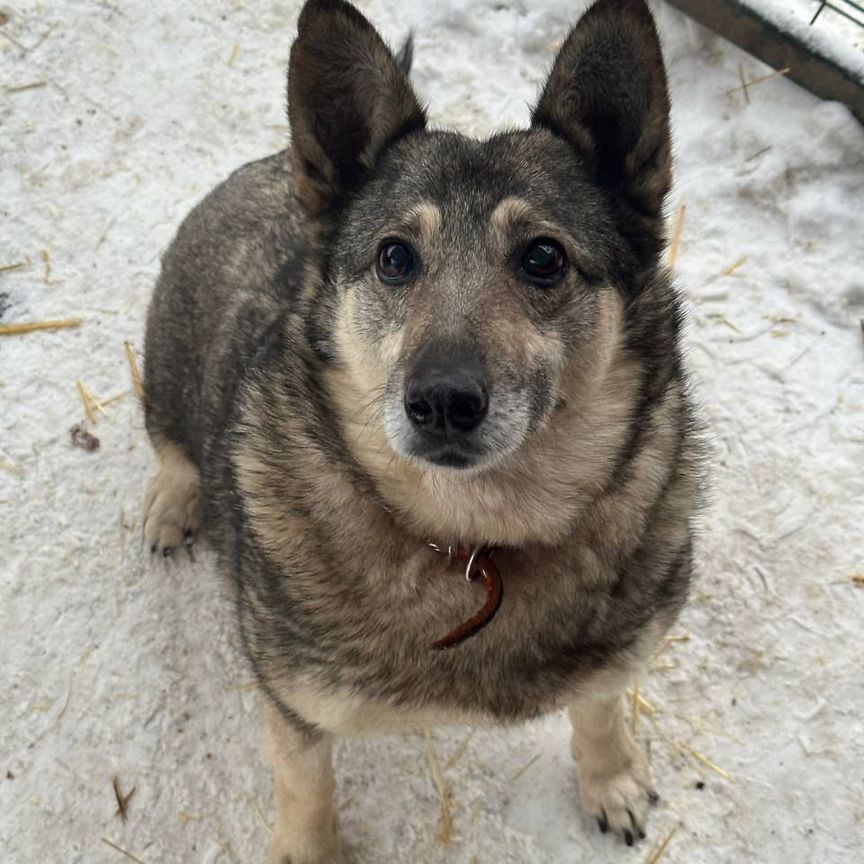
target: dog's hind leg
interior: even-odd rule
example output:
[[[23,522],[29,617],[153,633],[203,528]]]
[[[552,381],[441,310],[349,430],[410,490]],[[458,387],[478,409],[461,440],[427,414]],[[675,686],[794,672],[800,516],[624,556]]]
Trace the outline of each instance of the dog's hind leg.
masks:
[[[649,805],[657,802],[658,797],[652,786],[647,758],[626,727],[623,695],[605,696],[581,700],[570,706],[570,715],[573,727],[572,752],[576,761],[581,800],[586,811],[596,818],[601,831],[613,830],[621,834],[629,846],[645,836],[644,827]]]
[[[144,506],[144,538],[153,553],[158,552],[166,556],[183,543],[191,541],[201,524],[200,482],[198,470],[185,454],[181,448],[174,444],[164,444],[156,449],[159,468],[147,491]]]
[[[274,770],[275,786],[276,819],[268,864],[344,864],[338,837],[337,817],[334,800],[335,784],[332,766],[332,736],[323,732],[314,736],[290,724],[273,705],[268,703],[265,707],[268,753]]]

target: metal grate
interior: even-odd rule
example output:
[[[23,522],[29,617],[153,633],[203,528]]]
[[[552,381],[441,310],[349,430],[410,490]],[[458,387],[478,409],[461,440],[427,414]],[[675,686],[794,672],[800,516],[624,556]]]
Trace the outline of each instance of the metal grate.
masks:
[[[810,21],[811,26],[815,23],[820,16],[823,10],[827,9],[841,16],[864,29],[864,5],[854,0],[824,0],[818,0],[819,5]]]

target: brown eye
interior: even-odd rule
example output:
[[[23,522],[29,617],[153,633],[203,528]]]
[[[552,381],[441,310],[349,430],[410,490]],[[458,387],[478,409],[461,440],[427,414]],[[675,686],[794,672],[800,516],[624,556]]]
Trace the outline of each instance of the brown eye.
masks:
[[[531,242],[523,254],[521,261],[521,273],[531,281],[541,285],[549,285],[561,279],[566,271],[567,260],[564,252],[558,243],[548,238],[540,238]]]
[[[377,272],[379,277],[383,282],[391,284],[402,284],[408,280],[415,271],[415,261],[414,254],[408,246],[400,241],[388,240],[383,243],[380,248],[377,261]]]

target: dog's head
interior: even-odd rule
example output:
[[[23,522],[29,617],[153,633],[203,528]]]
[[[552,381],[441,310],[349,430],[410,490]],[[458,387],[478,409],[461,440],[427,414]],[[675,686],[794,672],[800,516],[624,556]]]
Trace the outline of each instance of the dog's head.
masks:
[[[500,134],[480,143],[455,133],[431,131],[404,68],[361,14],[342,0],[309,0],[301,15],[289,71],[289,107],[296,194],[314,226],[322,281],[321,300],[334,361],[346,368],[369,415],[363,422],[379,423],[393,452],[428,466],[478,470],[501,462],[516,452],[569,401],[574,375],[588,374],[579,359],[595,354],[604,295],[615,294],[622,309],[656,265],[664,240],[661,208],[670,183],[669,107],[663,61],[652,18],[643,0],[600,0],[585,13],[560,50],[527,130]]]

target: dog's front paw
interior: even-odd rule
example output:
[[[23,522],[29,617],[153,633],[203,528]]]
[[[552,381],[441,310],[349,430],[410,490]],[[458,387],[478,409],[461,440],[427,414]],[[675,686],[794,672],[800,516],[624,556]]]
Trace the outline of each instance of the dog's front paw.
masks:
[[[622,835],[628,846],[645,837],[645,825],[649,807],[660,800],[653,788],[648,763],[643,753],[635,745],[621,763],[596,761],[589,757],[577,765],[580,795],[584,809],[597,819],[598,826],[603,833],[611,830]]]
[[[171,447],[160,453],[160,467],[148,490],[144,505],[144,538],[152,553],[160,553],[166,557],[181,544],[190,542],[201,525],[200,483],[197,468],[176,448]]]

